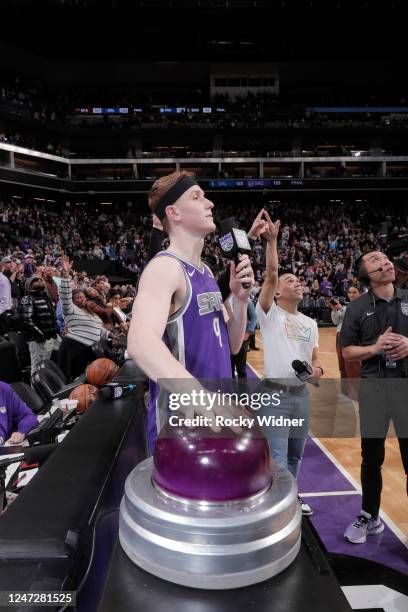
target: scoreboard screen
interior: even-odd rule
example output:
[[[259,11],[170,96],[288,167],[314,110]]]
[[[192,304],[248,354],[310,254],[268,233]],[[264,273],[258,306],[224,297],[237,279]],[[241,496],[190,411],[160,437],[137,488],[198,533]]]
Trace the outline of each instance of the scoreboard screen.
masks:
[[[272,189],[277,188],[304,187],[304,179],[217,179],[215,180],[209,180],[208,183],[209,188],[218,189]]]

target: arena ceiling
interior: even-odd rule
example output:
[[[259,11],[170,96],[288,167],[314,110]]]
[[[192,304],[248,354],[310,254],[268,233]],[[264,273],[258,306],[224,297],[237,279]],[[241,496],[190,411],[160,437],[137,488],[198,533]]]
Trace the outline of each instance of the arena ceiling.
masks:
[[[399,4],[399,0],[390,0],[386,3],[366,0],[310,0],[301,2],[293,0],[42,0],[2,0],[2,28],[0,32],[0,40],[52,60],[187,61],[240,61],[345,60],[400,59],[407,56],[405,22],[388,9]],[[388,10],[377,10],[382,6]]]

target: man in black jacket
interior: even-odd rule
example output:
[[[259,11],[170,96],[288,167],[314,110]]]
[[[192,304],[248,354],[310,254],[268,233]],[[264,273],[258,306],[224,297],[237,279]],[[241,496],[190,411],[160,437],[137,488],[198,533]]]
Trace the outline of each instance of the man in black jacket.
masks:
[[[49,294],[45,287],[45,283],[42,276],[34,275],[26,281],[26,294],[21,303],[22,327],[24,335],[29,345],[31,360],[31,374],[33,375],[40,367],[43,360],[50,358],[53,349],[54,341],[57,335],[58,330],[54,308]]]

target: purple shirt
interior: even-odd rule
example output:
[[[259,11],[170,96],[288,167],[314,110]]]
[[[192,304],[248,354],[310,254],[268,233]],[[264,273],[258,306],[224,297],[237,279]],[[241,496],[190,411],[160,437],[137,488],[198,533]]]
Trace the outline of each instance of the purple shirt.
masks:
[[[0,444],[4,443],[14,431],[26,434],[39,424],[37,417],[27,405],[20,399],[11,386],[6,383],[0,381]]]
[[[332,285],[330,281],[326,280],[322,280],[320,284],[320,291],[323,296],[331,296],[332,289]]]

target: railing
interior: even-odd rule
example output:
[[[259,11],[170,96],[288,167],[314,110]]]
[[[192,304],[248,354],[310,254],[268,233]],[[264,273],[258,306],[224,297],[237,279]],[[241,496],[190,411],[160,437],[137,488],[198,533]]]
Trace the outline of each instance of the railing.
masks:
[[[297,155],[293,153],[284,157],[257,156],[253,157],[224,157],[220,155],[209,157],[201,157],[101,158],[87,158],[73,159],[5,143],[0,143],[0,180],[25,184],[29,184],[67,191],[73,191],[92,189],[91,183],[105,183],[105,192],[108,184],[121,183],[132,184],[132,188],[139,183],[151,181],[175,170],[185,169],[194,172],[199,180],[214,182],[221,180],[273,180],[279,182],[289,178],[294,182],[316,179],[340,181],[354,179],[385,181],[408,178],[408,155],[393,155],[359,152],[359,156]],[[115,191],[123,189],[114,186]]]

